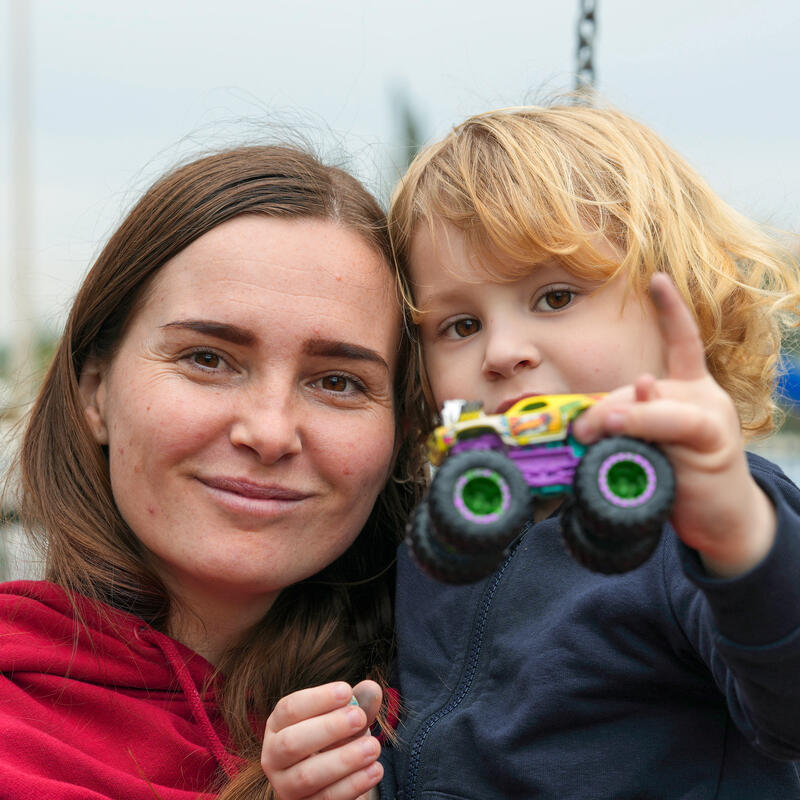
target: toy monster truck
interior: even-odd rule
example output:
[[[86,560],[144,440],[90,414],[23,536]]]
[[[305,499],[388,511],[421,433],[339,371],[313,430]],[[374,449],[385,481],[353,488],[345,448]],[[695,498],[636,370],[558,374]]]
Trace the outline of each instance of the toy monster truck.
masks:
[[[417,508],[408,526],[408,541],[418,566],[435,578],[450,583],[469,583],[488,575],[498,567],[510,546],[532,515],[534,497],[568,494],[561,516],[562,536],[571,555],[589,569],[608,574],[628,571],[642,564],[656,548],[674,496],[674,474],[664,454],[650,443],[624,436],[609,437],[587,447],[571,436],[573,419],[603,395],[572,394],[525,397],[501,414],[485,415],[480,404],[448,400],[442,411],[442,423],[427,441],[430,461],[437,469],[426,499]]]

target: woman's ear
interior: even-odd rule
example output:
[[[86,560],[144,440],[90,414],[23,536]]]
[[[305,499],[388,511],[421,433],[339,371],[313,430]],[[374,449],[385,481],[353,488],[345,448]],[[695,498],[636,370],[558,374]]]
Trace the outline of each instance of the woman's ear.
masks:
[[[107,366],[91,356],[86,361],[81,371],[79,379],[79,389],[86,418],[94,437],[99,445],[108,445],[108,431],[105,419],[106,381]]]

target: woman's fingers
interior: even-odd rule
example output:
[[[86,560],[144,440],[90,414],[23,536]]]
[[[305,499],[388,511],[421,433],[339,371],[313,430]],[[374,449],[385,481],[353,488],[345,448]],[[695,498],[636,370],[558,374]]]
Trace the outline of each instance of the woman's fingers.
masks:
[[[380,752],[380,742],[369,733],[368,727],[377,715],[382,695],[379,685],[373,681],[363,681],[352,688],[342,681],[299,691],[280,699],[267,722],[262,753],[262,766],[278,796],[284,800],[324,798],[328,800],[353,800],[362,796],[380,781],[384,769],[376,762]]]
[[[383,697],[382,691],[379,685],[375,681],[365,680],[353,687],[353,695],[356,699],[360,708],[365,712],[367,719],[367,724],[372,725],[376,718],[380,708]]]
[[[345,682],[340,681],[297,691],[284,697],[277,703],[268,720],[268,728],[273,731],[278,731],[306,719],[340,708],[349,703],[353,695],[352,688]]]
[[[273,786],[277,789],[279,797],[304,798],[314,798],[324,790],[326,800],[350,800],[366,792],[379,781],[383,773],[382,767],[376,760],[380,752],[380,745],[375,737],[363,735],[337,748],[316,754],[299,762],[272,778]]]
[[[352,691],[347,683],[336,683],[299,691],[281,699],[268,719],[262,754],[262,762],[266,770],[283,770],[312,755],[360,734],[367,727],[367,716],[359,706],[351,703]]]
[[[649,292],[657,311],[657,317],[665,347],[667,377],[679,380],[694,380],[704,377],[707,373],[703,343],[696,323],[689,309],[669,276],[664,273],[655,273],[651,279]]]

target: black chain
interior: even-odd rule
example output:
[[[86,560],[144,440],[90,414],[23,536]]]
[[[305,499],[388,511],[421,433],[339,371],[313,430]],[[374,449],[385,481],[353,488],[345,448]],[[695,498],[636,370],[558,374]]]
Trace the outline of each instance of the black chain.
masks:
[[[593,93],[596,79],[594,64],[594,45],[597,29],[596,14],[598,0],[579,0],[580,11],[577,29],[577,36],[578,40],[576,53],[577,59],[575,91],[580,95],[584,95],[588,100]]]

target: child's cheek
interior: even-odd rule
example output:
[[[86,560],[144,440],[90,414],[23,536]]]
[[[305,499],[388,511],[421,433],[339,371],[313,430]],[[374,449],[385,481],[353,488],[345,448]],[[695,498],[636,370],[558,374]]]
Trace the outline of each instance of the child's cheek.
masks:
[[[436,408],[440,408],[445,400],[460,398],[465,399],[477,399],[476,392],[478,388],[478,375],[474,375],[472,370],[462,363],[463,359],[456,357],[442,358],[434,354],[426,360],[426,372]]]

